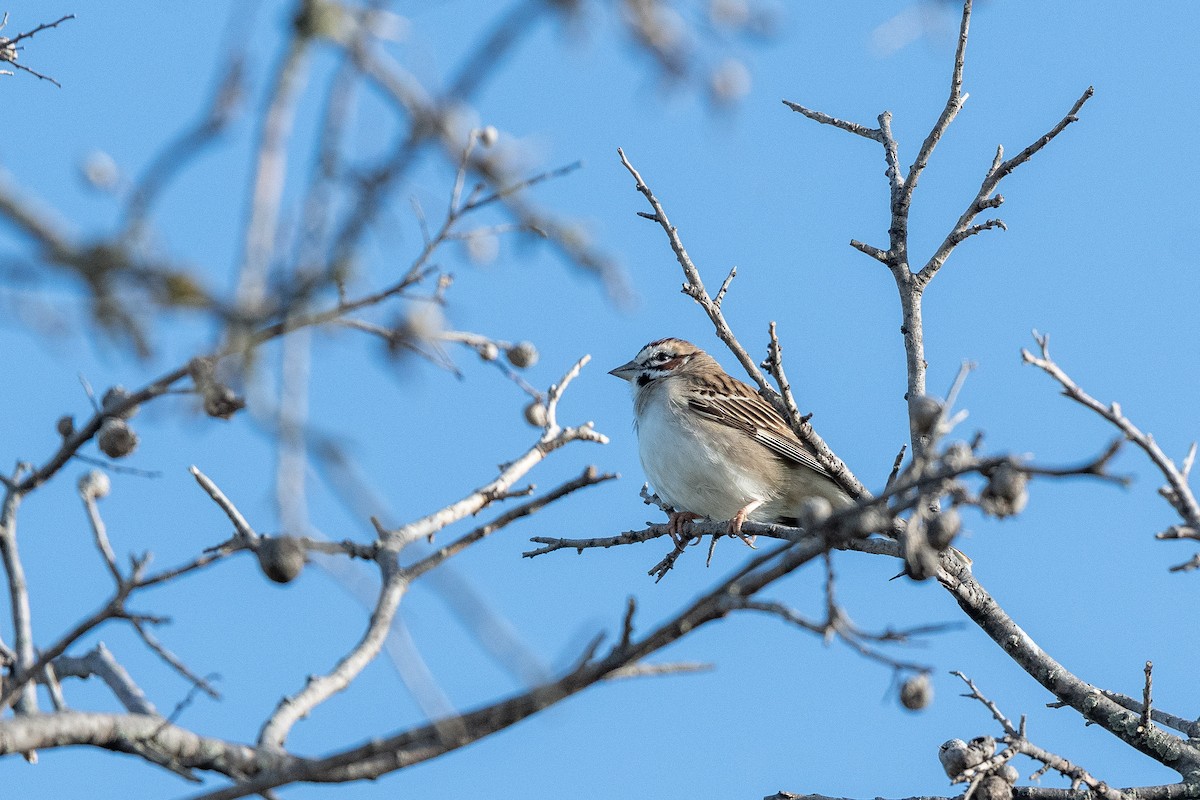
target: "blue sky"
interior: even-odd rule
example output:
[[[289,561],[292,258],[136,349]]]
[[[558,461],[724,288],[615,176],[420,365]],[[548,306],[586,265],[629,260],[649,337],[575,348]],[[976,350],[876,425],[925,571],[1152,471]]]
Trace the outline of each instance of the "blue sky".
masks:
[[[625,385],[604,374],[648,341],[672,334],[696,341],[734,370],[699,309],[677,292],[682,278],[660,229],[634,215],[646,207],[615,155],[620,145],[661,199],[707,281],[715,288],[733,264],[740,270],[724,309],[746,346],[764,356],[768,320],[778,321],[796,394],[820,432],[869,487],[880,488],[907,430],[899,311],[891,276],[847,242],[886,243],[887,195],[880,147],[791,113],[782,98],[867,124],[890,108],[906,165],[946,99],[956,13],[918,5],[859,1],[780,4],[780,30],[768,43],[713,43],[714,58],[739,57],[751,68],[752,88],[735,110],[715,112],[696,89],[665,90],[605,10],[574,29],[547,22],[501,66],[478,98],[481,121],[528,150],[530,172],[582,159],[585,168],[535,190],[537,201],[585,222],[595,242],[619,258],[639,299],[628,309],[608,303],[598,283],[536,245],[505,240],[494,263],[473,266],[454,248],[439,260],[455,274],[448,324],[539,345],[541,360],[526,377],[544,388],[585,352],[594,357],[559,410],[564,421],[594,420],[612,444],[569,446],[530,477],[547,489],[592,463],[624,476],[513,527],[457,559],[451,567],[551,667],[564,668],[598,629],[617,630],[626,596],[637,596],[643,631],[734,570],[748,554],[724,541],[709,570],[693,556],[656,586],[644,573],[667,549],[662,543],[522,560],[530,535],[609,536],[655,517],[637,498],[642,478]],[[964,358],[978,363],[962,394],[965,436],[982,429],[988,449],[1033,454],[1042,463],[1071,463],[1099,452],[1114,434],[1018,358],[1033,328],[1049,332],[1058,362],[1100,400],[1115,400],[1175,458],[1197,437],[1197,169],[1189,133],[1200,72],[1193,40],[1200,13],[1195,3],[1052,5],[983,2],[973,20],[965,87],[971,96],[922,180],[913,214],[913,259],[935,247],[974,193],[998,143],[1012,154],[1051,127],[1089,84],[1097,89],[1077,123],[1002,185],[1007,232],[989,232],[962,245],[926,295],[930,390],[944,392]],[[285,797],[459,797],[483,790],[496,797],[760,797],[782,789],[853,797],[950,793],[935,753],[942,740],[998,732],[983,708],[962,698],[949,670],[964,670],[1011,716],[1029,714],[1029,737],[1121,786],[1169,782],[1173,776],[1063,709],[972,627],[896,653],[935,666],[936,703],[916,716],[896,704],[889,670],[768,619],[739,618],[708,627],[659,656],[715,663],[713,673],[605,684],[468,749],[365,785],[285,789]],[[1181,636],[1177,609],[1194,607],[1197,576],[1166,572],[1194,549],[1152,538],[1174,520],[1147,462],[1130,450],[1116,464],[1137,479],[1127,490],[1081,481],[1035,482],[1026,514],[1003,523],[966,514],[966,550],[981,581],[1040,645],[1088,682],[1137,695],[1144,661],[1154,659],[1156,704],[1195,716],[1196,637]],[[70,12],[78,18],[29,42],[21,61],[57,78],[61,90],[23,73],[0,81],[8,111],[0,158],[8,177],[92,235],[111,230],[119,205],[79,180],[80,161],[99,149],[134,176],[207,99],[233,4],[13,2],[6,6],[15,31]],[[314,335],[311,415],[345,444],[396,522],[422,515],[481,483],[534,440],[518,389],[468,353],[457,353],[464,381],[419,362],[387,360],[377,342],[339,330]],[[139,606],[175,617],[160,637],[200,673],[221,673],[225,701],[195,700],[180,724],[247,741],[278,699],[329,667],[361,633],[366,615],[341,585],[313,569],[289,587],[269,586],[247,555],[142,599]],[[129,464],[163,473],[155,481],[120,474],[102,508],[118,553],[153,549],[158,565],[177,562],[226,537],[228,524],[185,471],[196,463],[224,487],[261,531],[276,530],[273,444],[248,418],[213,422],[168,397],[135,419],[143,443]],[[0,384],[0,461],[43,460],[55,447],[54,419],[88,409],[77,374],[97,385],[139,386],[212,343],[213,330],[183,316],[160,328],[155,359],[143,363],[79,326],[48,339],[8,313],[0,329],[5,378]],[[228,290],[240,251],[254,125],[246,117],[174,183],[154,217],[164,247]],[[72,487],[80,464],[26,502],[19,526],[41,642],[100,603],[109,588]],[[452,703],[464,709],[518,690],[520,684],[489,659],[431,586],[419,586],[402,608],[413,636]],[[126,757],[68,750],[43,753],[40,765],[0,761],[0,781],[30,797],[187,796],[191,787]],[[316,754],[423,721],[386,659],[294,730],[295,749]],[[835,558],[842,600],[856,621],[873,629],[955,620],[962,614],[938,586],[887,580],[897,568],[885,559],[845,553]],[[446,0],[400,7],[412,30],[394,54],[420,77],[439,83],[497,12],[491,3]],[[381,285],[409,263],[421,243],[407,197],[436,212],[448,198],[450,175],[436,161],[414,174],[373,239],[360,286]],[[99,634],[161,708],[170,709],[188,690],[119,625]],[[256,109],[287,12],[268,1],[232,35],[250,37]],[[329,537],[367,539],[370,527],[313,478],[309,517]],[[872,46],[872,31],[917,7],[934,15],[929,32],[891,55]],[[821,574],[810,568],[777,585],[767,596],[817,612]],[[354,133],[366,153],[389,141],[383,104],[365,98]],[[37,294],[70,316],[80,309],[78,288],[51,276]],[[78,708],[114,708],[103,688],[81,683],[67,697]],[[7,263],[28,263],[29,245],[0,226]],[[334,62],[327,51],[314,60],[314,86]],[[26,296],[5,285],[5,309]]]

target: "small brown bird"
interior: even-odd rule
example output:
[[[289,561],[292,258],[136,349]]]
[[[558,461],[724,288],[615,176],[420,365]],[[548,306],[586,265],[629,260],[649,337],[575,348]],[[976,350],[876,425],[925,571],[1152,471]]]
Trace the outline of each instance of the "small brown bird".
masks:
[[[640,458],[645,472],[659,497],[675,509],[669,525],[673,534],[679,534],[684,521],[703,517],[729,521],[729,534],[739,536],[746,520],[794,525],[802,503],[811,497],[825,498],[836,510],[853,502],[777,412],[748,385],[728,375],[711,356],[687,341],[668,337],[645,345],[635,358],[609,372],[631,383]]]

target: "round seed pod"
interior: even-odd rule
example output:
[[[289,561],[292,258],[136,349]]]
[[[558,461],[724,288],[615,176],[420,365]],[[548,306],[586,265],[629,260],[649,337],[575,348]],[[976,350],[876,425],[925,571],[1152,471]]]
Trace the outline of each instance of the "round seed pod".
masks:
[[[1012,800],[1013,794],[1013,786],[996,774],[985,776],[979,784],[973,796],[982,800]]]
[[[500,238],[492,233],[480,230],[469,233],[463,242],[468,259],[474,264],[485,265],[493,263],[499,255],[500,249]]]
[[[111,489],[111,481],[107,473],[100,470],[92,470],[80,477],[77,486],[81,495],[93,499],[100,499],[107,496]]]
[[[809,497],[804,500],[799,510],[798,519],[801,527],[808,531],[820,526],[832,513],[833,509],[831,503],[823,497]]]
[[[958,777],[962,772],[978,763],[977,754],[970,750],[964,740],[958,738],[954,738],[943,743],[939,748],[938,758],[946,773],[952,780]]]
[[[495,343],[488,341],[479,346],[478,352],[481,359],[488,362],[496,360],[499,354],[499,349]]]
[[[722,104],[732,104],[743,98],[751,89],[751,72],[742,61],[728,57],[710,73],[709,80],[709,89],[713,99]]]
[[[996,740],[991,736],[978,736],[969,741],[967,747],[979,754],[978,763],[990,758],[996,753]]]
[[[206,385],[204,392],[204,411],[209,417],[228,420],[238,411],[245,407],[245,400],[237,395],[231,388],[221,383],[213,382]]]
[[[111,417],[104,420],[97,435],[97,442],[100,449],[107,456],[115,459],[125,457],[135,450],[140,439],[125,420],[117,417]]]
[[[288,583],[297,577],[302,571],[307,561],[303,545],[295,537],[285,536],[263,537],[257,545],[256,552],[260,567],[265,575],[271,580],[278,583]]]
[[[535,400],[524,407],[524,416],[527,422],[532,426],[536,428],[542,428],[546,426],[547,422],[547,411],[545,405],[539,401]]]
[[[923,710],[933,701],[933,685],[926,674],[922,673],[913,676],[905,680],[900,689],[900,700],[905,709],[914,711]]]
[[[932,432],[937,421],[942,412],[942,403],[935,398],[927,395],[920,395],[913,399],[910,405],[910,415],[915,428],[919,433],[928,434]]]
[[[1028,475],[1007,464],[1003,464],[992,471],[989,480],[980,497],[980,505],[982,510],[997,517],[1002,518],[1018,514],[1024,509],[1028,501],[1027,485]]]
[[[57,432],[64,438],[70,437],[75,432],[73,416],[69,415],[64,415],[57,420],[56,425]]]
[[[930,545],[940,552],[948,548],[961,530],[962,525],[961,518],[957,511],[952,508],[948,508],[931,516],[927,523],[927,537]]]
[[[523,369],[531,367],[536,364],[539,358],[539,354],[536,347],[532,342],[526,341],[521,341],[510,347],[507,351],[507,355],[508,359],[513,366]]]
[[[944,465],[951,470],[967,469],[974,461],[974,456],[969,445],[964,442],[956,441],[947,446],[942,458]]]
[[[1014,785],[1020,776],[1019,771],[1011,764],[1006,763],[993,773],[1010,785]]]

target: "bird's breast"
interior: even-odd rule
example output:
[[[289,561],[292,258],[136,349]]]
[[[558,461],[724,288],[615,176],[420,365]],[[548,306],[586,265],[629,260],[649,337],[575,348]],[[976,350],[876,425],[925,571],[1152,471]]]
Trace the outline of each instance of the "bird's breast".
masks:
[[[764,452],[764,461],[755,468],[747,462],[747,447],[735,440],[740,432],[719,424],[696,418],[662,398],[654,398],[644,404],[638,422],[639,455],[645,472],[658,495],[678,511],[689,511],[716,519],[728,519],[753,500],[771,501],[778,496],[780,488],[777,484],[779,466]]]

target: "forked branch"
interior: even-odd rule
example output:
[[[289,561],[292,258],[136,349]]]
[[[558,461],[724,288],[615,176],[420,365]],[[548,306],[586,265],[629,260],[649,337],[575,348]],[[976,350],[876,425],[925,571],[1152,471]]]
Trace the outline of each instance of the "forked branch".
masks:
[[[1124,437],[1144,452],[1166,479],[1166,485],[1158,491],[1182,518],[1183,525],[1174,525],[1156,535],[1160,539],[1200,539],[1200,505],[1189,483],[1189,474],[1195,458],[1196,446],[1194,442],[1182,463],[1177,465],[1160,447],[1152,435],[1141,430],[1124,414],[1120,405],[1115,402],[1105,405],[1082,389],[1049,355],[1049,336],[1034,332],[1040,353],[1036,355],[1027,349],[1021,351],[1023,361],[1039,368],[1059,383],[1065,396],[1093,411],[1121,431]],[[1200,567],[1200,556],[1173,568],[1174,572]]]

